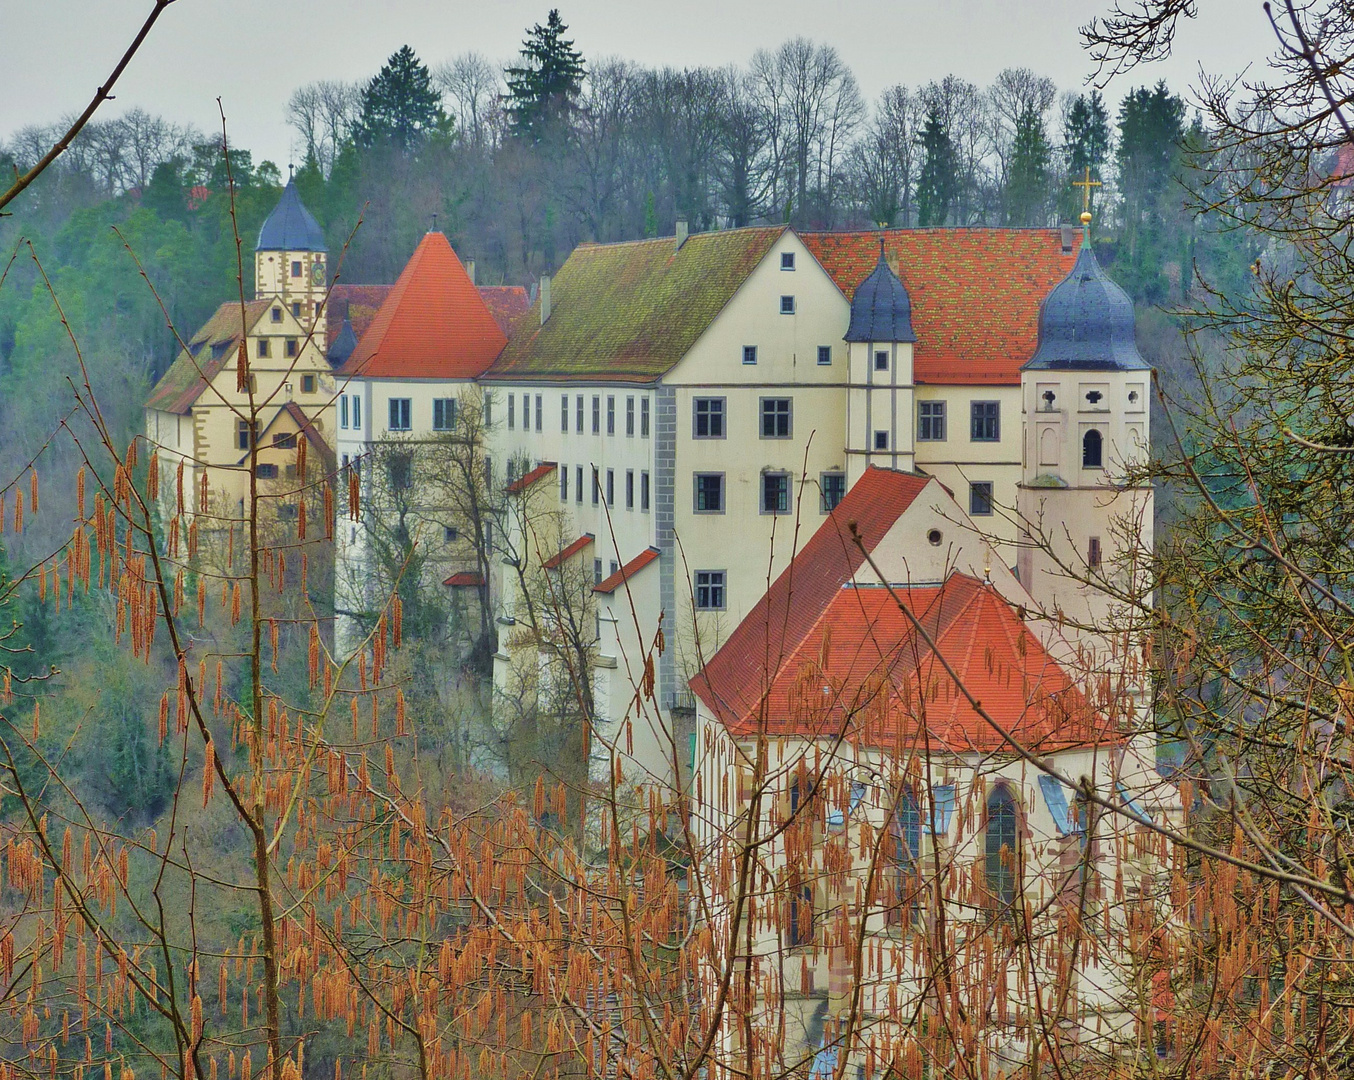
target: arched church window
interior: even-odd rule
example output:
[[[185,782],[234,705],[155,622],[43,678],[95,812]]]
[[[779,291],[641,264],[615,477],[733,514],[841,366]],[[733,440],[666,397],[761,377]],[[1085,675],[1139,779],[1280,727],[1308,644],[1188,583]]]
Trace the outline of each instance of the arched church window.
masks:
[[[1099,430],[1093,428],[1086,431],[1083,437],[1083,467],[1090,468],[1098,468],[1103,466],[1103,436]]]
[[[1017,809],[1013,795],[1008,787],[1001,785],[994,789],[987,801],[987,815],[984,842],[986,888],[995,902],[1004,908],[1009,908],[1014,902],[1016,890],[1018,863]]]

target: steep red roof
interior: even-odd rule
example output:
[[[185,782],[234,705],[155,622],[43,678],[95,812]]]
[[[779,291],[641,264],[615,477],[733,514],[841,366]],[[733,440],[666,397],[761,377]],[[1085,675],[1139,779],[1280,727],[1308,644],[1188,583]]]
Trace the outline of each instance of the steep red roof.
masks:
[[[525,490],[537,481],[555,470],[557,466],[555,462],[543,462],[509,484],[505,490],[509,493],[518,493]]]
[[[943,747],[956,752],[999,750],[1006,744],[1002,735],[978,714],[899,604],[904,603],[925,629],[962,683],[989,715],[1027,747],[1045,750],[1113,736],[1097,719],[1072,679],[1049,655],[1010,604],[992,586],[956,572],[943,585],[923,587],[846,586],[833,596],[805,637],[772,678],[764,706],[726,721],[734,735],[751,735],[761,726],[768,734],[831,738],[841,734],[867,745]]]
[[[872,551],[931,479],[870,466],[751,611],[691,683],[693,689],[720,719],[736,719],[754,710],[787,658],[796,651],[823,611],[864,562],[864,554],[852,536],[850,525],[854,523],[866,551]]]
[[[408,378],[474,378],[482,374],[506,344],[506,338],[443,234],[431,231],[425,235],[356,348],[340,371],[349,376]]]
[[[560,551],[543,562],[543,568],[548,569],[555,569],[594,542],[593,534],[585,533]]]
[[[469,571],[455,572],[443,581],[444,586],[455,587],[481,587],[484,583],[483,577],[479,572]]]
[[[661,553],[660,550],[651,546],[602,581],[594,587],[594,593],[611,594],[624,582],[634,577],[637,573],[657,559]]]
[[[918,229],[800,234],[803,241],[849,300],[878,262],[880,236],[884,238],[886,258],[909,292],[914,333],[914,376],[917,383],[984,385],[1019,385],[1021,365],[1033,355],[1038,342],[1038,312],[1043,299],[1072,268],[1077,250],[1063,251],[1060,229],[969,228],[965,229]]]
[[[504,333],[510,335],[514,325],[529,309],[530,303],[527,291],[523,286],[477,286],[478,290],[488,309]]]

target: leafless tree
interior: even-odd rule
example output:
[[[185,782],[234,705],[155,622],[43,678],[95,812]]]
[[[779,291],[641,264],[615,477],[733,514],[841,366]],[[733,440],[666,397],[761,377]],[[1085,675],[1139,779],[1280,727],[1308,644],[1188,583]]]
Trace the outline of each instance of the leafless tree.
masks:
[[[358,84],[331,80],[323,80],[304,85],[294,91],[287,105],[287,121],[299,135],[302,152],[317,163],[323,174],[327,176],[342,145],[350,136],[359,112],[360,91]]]
[[[919,155],[917,140],[923,117],[919,98],[905,86],[895,85],[882,93],[863,135],[853,147],[851,161],[851,181],[855,207],[870,223],[908,226],[911,222],[912,196]]]
[[[773,112],[768,112],[759,93],[760,85],[756,77],[730,66],[721,72],[722,110],[716,150],[716,181],[719,201],[728,224],[735,227],[746,226],[762,214],[769,200],[774,204],[774,190],[778,172],[775,150],[778,127]]]
[[[999,185],[1004,185],[1018,119],[1027,112],[1046,120],[1046,115],[1057,99],[1057,87],[1053,80],[1024,67],[1003,69],[986,92],[986,110],[990,124],[991,147]]]
[[[499,101],[503,88],[501,69],[480,53],[471,51],[464,53],[434,68],[432,74],[436,86],[449,99],[457,133],[462,140],[472,146],[479,148],[493,144],[496,126],[494,120],[499,110]]]

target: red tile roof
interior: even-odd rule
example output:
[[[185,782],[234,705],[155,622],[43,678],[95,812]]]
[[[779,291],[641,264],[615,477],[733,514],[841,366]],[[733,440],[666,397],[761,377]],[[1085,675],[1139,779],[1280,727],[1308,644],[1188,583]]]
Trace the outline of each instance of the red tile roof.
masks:
[[[444,586],[455,587],[481,587],[484,583],[483,577],[479,572],[469,571],[461,571],[451,575],[443,581]]]
[[[848,586],[836,592],[811,629],[776,672],[762,706],[726,722],[735,735],[752,735],[761,727],[767,734],[820,738],[839,737],[871,746],[942,747],[956,752],[1000,750],[1007,745],[1004,737],[974,709],[937,657],[937,650],[954,669],[959,680],[991,717],[1027,747],[1043,750],[1096,741],[1113,734],[1100,724],[1072,679],[1050,656],[1009,603],[992,586],[956,572],[943,585],[923,587]],[[934,651],[899,606],[901,600],[935,643]]]
[[[617,588],[624,582],[634,577],[637,573],[657,559],[661,553],[659,549],[651,546],[616,571],[594,587],[594,592],[606,594],[614,593]]]
[[[555,569],[594,542],[593,534],[585,533],[553,556],[544,561],[543,565],[544,569]]]
[[[1063,252],[1060,229],[971,228],[884,230],[886,259],[909,291],[916,342],[914,349],[914,376],[917,383],[977,385],[1019,385],[1021,365],[1033,355],[1038,343],[1038,312],[1043,299],[1072,268],[1077,251]],[[849,300],[877,263],[881,232],[802,233],[802,239]]]
[[[870,466],[722,646],[690,684],[719,718],[740,717],[755,708],[769,686],[768,679],[801,644],[820,614],[864,562],[864,554],[851,535],[850,525],[854,524],[866,551],[872,551],[932,479]]]
[[[505,490],[509,493],[518,493],[525,490],[533,484],[556,469],[556,462],[543,462],[509,484]]]
[[[531,308],[527,289],[521,286],[477,286],[478,290],[492,316],[506,335],[510,335],[515,324]]]
[[[400,378],[476,378],[485,371],[506,344],[506,338],[443,234],[430,231],[423,238],[341,372],[349,376]]]
[[[335,283],[329,291],[326,311],[327,320],[325,349],[326,354],[340,332],[345,316],[349,319],[359,340],[369,327],[394,286],[388,284],[366,285]]]

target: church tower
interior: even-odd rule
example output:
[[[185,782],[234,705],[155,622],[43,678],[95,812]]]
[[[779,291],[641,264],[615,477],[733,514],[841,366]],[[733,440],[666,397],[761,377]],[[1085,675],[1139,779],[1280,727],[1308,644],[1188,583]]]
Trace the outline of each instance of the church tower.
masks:
[[[326,293],[327,249],[320,226],[301,201],[294,179],[288,182],[278,203],[261,227],[255,251],[256,269],[255,298],[279,297],[307,332],[314,331],[314,338],[323,347],[326,328],[323,304]]]
[[[912,326],[910,298],[904,285],[886,261],[882,236],[879,257],[873,272],[857,287],[852,300],[849,327],[843,339],[848,343],[849,374],[847,408],[847,489],[872,465],[910,471],[914,468],[914,436],[913,345],[916,339]]]
[[[1101,270],[1089,240],[1090,213],[1083,213],[1084,241],[1071,273],[1044,299],[1040,314],[1038,349],[1022,370],[1022,478],[1016,501],[1023,534],[1017,563],[1020,580],[1047,615],[1065,617],[1064,635],[1107,670],[1122,670],[1134,638],[1130,606],[1108,596],[1097,584],[1132,592],[1145,582],[1153,545],[1153,491],[1137,472],[1148,457],[1150,368],[1136,347],[1132,299]]]

